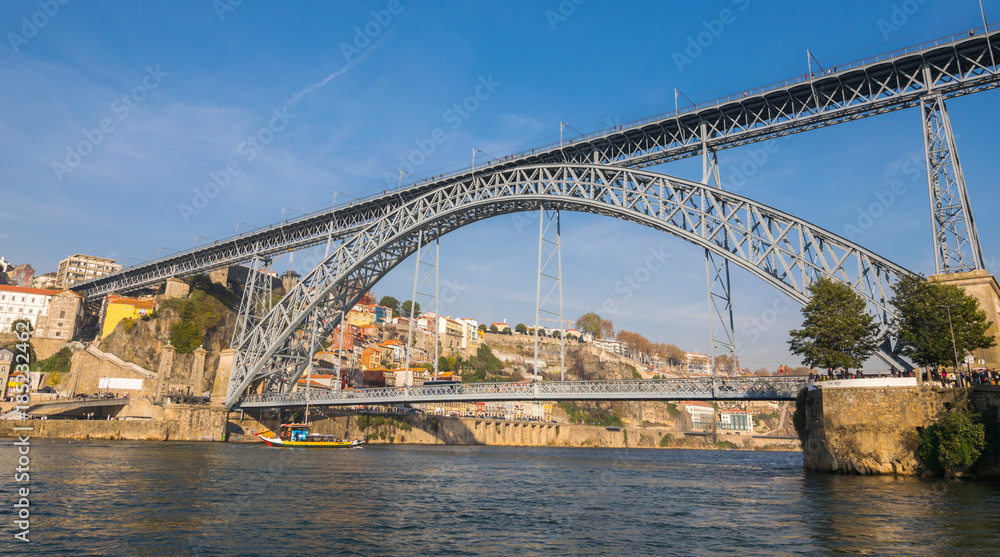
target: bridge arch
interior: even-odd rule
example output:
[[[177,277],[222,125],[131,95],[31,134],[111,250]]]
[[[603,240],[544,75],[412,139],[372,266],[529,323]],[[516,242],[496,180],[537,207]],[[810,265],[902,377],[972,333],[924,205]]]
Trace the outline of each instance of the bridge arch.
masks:
[[[383,215],[339,243],[326,259],[305,276],[240,342],[229,384],[226,406],[234,407],[252,382],[266,392],[288,391],[294,385],[308,360],[311,316],[316,311],[316,339],[325,337],[339,324],[339,313],[348,309],[383,276],[417,250],[418,241],[429,242],[469,224],[495,216],[544,208],[600,214],[652,227],[709,250],[743,268],[799,302],[808,301],[808,286],[821,275],[845,283],[866,300],[869,312],[878,318],[881,347],[877,355],[886,362],[907,366],[894,353],[889,332],[894,310],[889,303],[892,283],[909,271],[850,241],[796,217],[740,195],[700,183],[648,171],[601,165],[551,164],[483,172],[466,181],[449,184],[411,200],[387,207]]]

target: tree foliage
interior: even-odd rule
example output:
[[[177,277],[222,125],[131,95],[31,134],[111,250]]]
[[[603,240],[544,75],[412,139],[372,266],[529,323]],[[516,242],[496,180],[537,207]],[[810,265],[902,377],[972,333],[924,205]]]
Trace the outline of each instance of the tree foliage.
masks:
[[[991,323],[975,298],[956,286],[929,281],[924,276],[910,275],[903,278],[892,287],[894,295],[892,303],[897,309],[899,316],[894,325],[900,341],[900,352],[922,366],[957,365],[956,355],[960,362],[966,353],[979,348],[989,348],[995,344],[995,339],[987,333]],[[954,331],[954,346],[952,342],[952,327]]]
[[[944,414],[932,425],[923,431],[918,438],[920,456],[929,469],[950,475],[965,468],[971,467],[979,457],[985,446],[985,429],[982,423],[977,423],[977,416],[964,410],[957,410]]]
[[[409,318],[411,315],[415,317],[421,315],[421,307],[419,302],[414,302],[410,300],[406,300],[401,304],[402,316]],[[411,304],[413,310],[411,314]]]
[[[804,318],[803,329],[789,331],[792,338],[788,341],[792,353],[802,356],[804,364],[824,368],[858,368],[878,348],[874,337],[878,327],[872,315],[867,313],[864,299],[845,284],[822,277],[809,286],[811,299],[802,309]]]
[[[386,307],[392,310],[394,314],[400,314],[400,305],[399,301],[395,298],[391,296],[384,296],[379,300],[379,305]]]
[[[15,320],[14,320],[10,327],[10,332],[17,333],[23,333],[26,329],[28,333],[32,333],[34,331],[34,327],[28,319],[24,318],[20,318]],[[22,323],[27,327],[18,327],[18,323]]]
[[[602,321],[599,315],[593,312],[586,313],[576,320],[575,324],[577,329],[580,330],[582,334],[590,334],[595,338],[599,337],[601,332],[601,323]]]
[[[528,330],[528,328],[525,324],[521,323],[518,323],[515,327],[514,331],[520,334],[527,334]]]

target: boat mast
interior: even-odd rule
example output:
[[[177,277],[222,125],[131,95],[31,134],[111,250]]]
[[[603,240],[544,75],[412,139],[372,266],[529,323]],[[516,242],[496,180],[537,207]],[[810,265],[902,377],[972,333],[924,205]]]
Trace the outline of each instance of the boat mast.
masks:
[[[307,380],[305,397],[306,401],[304,423],[308,425],[309,423],[309,406],[311,383],[311,371],[313,367],[314,357],[316,345],[316,334],[317,316],[316,312],[313,312],[312,319],[312,331],[310,337],[310,342],[309,359],[307,367]]]
[[[344,318],[344,313],[342,309],[339,329],[340,327],[339,347],[338,345],[336,364],[336,377],[337,385],[336,390],[341,390],[342,385],[341,380],[341,365],[343,348]]]

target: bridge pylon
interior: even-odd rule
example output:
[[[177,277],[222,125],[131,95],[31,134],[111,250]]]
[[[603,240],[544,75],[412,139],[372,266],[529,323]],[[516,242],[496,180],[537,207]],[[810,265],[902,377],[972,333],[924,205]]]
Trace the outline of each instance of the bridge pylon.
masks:
[[[412,294],[405,354],[405,365],[406,385],[412,385],[412,375],[410,371],[410,365],[413,360],[411,353],[414,347],[413,333],[415,321],[419,318],[415,310],[419,299],[432,300],[434,305],[433,344],[433,350],[427,350],[426,341],[421,348],[426,352],[433,355],[433,378],[437,380],[438,368],[438,354],[440,322],[439,307],[439,259],[440,255],[439,234],[434,235],[433,243],[424,241],[428,235],[427,230],[423,230],[418,233],[415,260],[414,283]],[[434,291],[428,291],[432,286]]]
[[[713,254],[711,250],[705,248],[707,289],[710,321],[710,353],[713,376],[716,368],[716,350],[720,349],[729,354],[735,367],[736,363],[736,350],[729,266],[729,260]],[[710,179],[714,179],[715,187],[722,188],[716,151],[708,146],[706,126],[702,123],[703,151],[703,169],[702,184],[709,185]],[[719,231],[723,236],[720,244],[729,250],[729,236],[725,227],[719,226]],[[727,215],[716,215],[718,224],[727,220]]]
[[[555,323],[560,331],[560,380],[565,380],[565,340],[566,332],[564,324],[561,255],[561,227],[560,210],[540,209],[540,216],[535,326],[534,331],[534,350],[533,373],[537,376],[539,369],[539,351],[541,340],[539,329],[547,323]]]
[[[927,167],[936,273],[941,274],[980,270],[985,268],[980,243],[951,125],[944,100],[940,93],[933,93],[920,98]]]

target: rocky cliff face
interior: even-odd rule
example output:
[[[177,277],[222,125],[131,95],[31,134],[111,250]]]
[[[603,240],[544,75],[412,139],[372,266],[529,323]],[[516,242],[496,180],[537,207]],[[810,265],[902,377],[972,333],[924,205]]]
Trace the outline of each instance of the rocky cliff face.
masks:
[[[170,341],[172,327],[182,321],[181,313],[185,311],[188,304],[194,304],[203,333],[203,346],[207,351],[205,363],[205,385],[212,385],[221,350],[229,349],[237,315],[216,299],[202,293],[187,300],[174,300],[159,307],[154,318],[135,320],[130,326],[126,320],[118,324],[114,331],[100,342],[99,347],[102,351],[112,353],[125,361],[134,363],[154,373],[158,368],[163,347]],[[172,377],[183,378],[189,376],[194,360],[194,355],[190,353],[175,353],[172,369]]]

